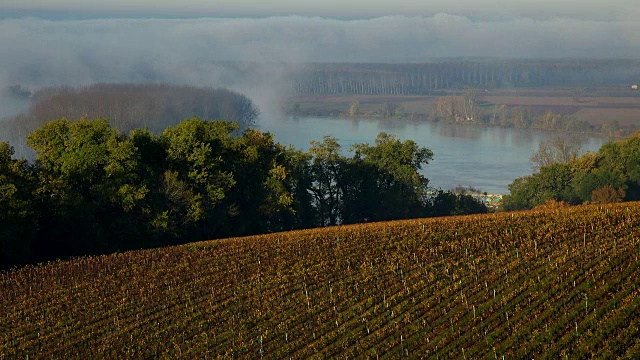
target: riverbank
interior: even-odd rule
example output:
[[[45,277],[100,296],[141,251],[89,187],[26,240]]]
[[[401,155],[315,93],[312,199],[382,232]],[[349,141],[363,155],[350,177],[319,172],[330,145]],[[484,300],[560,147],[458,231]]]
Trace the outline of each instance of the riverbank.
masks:
[[[558,131],[616,138],[624,137],[640,128],[640,92],[621,87],[603,87],[584,89],[490,89],[474,90],[477,101],[478,118],[468,121],[462,117],[453,115],[445,121],[438,113],[438,107],[450,100],[450,106],[464,97],[466,90],[439,91],[427,96],[405,95],[380,95],[320,94],[291,96],[286,103],[286,110],[291,116],[310,117],[327,117],[351,119],[359,117],[368,118],[376,118],[389,121],[398,120],[429,121],[438,120],[453,123],[481,126],[528,128],[532,129]]]

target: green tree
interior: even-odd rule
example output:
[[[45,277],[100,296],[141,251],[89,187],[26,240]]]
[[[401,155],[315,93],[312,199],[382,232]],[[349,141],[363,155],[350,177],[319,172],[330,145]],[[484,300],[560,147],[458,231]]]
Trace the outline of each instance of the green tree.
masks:
[[[234,210],[224,206],[223,201],[235,183],[232,166],[234,139],[232,135],[238,128],[236,124],[223,121],[207,121],[193,118],[184,121],[174,127],[167,128],[161,135],[161,140],[165,145],[167,167],[164,172],[161,194],[168,200],[155,223],[157,227],[165,228],[177,237],[193,236],[199,239],[207,237],[217,237],[227,232],[225,222],[229,217],[235,214]]]
[[[133,215],[149,190],[141,182],[138,169],[140,158],[137,149],[129,138],[110,127],[106,119],[99,118],[94,120],[82,119],[73,123],[66,119],[59,119],[46,124],[29,135],[27,141],[37,155],[35,163],[39,181],[37,193],[42,212],[38,247],[39,251],[68,255],[92,253],[134,246],[131,242],[139,228]]]
[[[242,136],[235,139],[233,150],[226,159],[233,162],[233,175],[235,183],[230,190],[227,201],[228,208],[233,209],[236,215],[229,219],[234,235],[254,234],[282,230],[291,224],[291,216],[295,213],[294,204],[294,195],[296,188],[292,178],[294,171],[290,156],[284,146],[275,142],[272,134],[264,133],[254,129],[248,129]]]
[[[623,175],[619,172],[613,172],[606,169],[598,167],[585,174],[580,174],[573,179],[573,185],[575,189],[576,195],[580,198],[582,202],[588,202],[592,201],[594,192],[605,187],[610,186],[618,190],[626,191],[627,185]]]
[[[313,198],[312,194],[309,190],[313,185],[312,169],[311,165],[312,157],[310,153],[301,151],[290,146],[284,150],[284,161],[286,169],[288,169],[288,175],[284,181],[286,187],[288,188],[293,200],[291,211],[281,212],[280,222],[278,230],[283,230],[318,227],[319,222],[318,215],[313,206]]]
[[[332,136],[324,136],[323,141],[310,141],[311,146],[309,151],[312,156],[311,173],[314,181],[309,189],[313,199],[314,206],[317,210],[320,226],[334,225],[338,224],[340,217],[340,206],[342,202],[342,192],[338,183],[345,159],[340,153],[341,147],[336,138]]]
[[[626,183],[627,187],[628,200],[640,200],[640,137],[637,133],[624,140],[604,145],[599,152],[600,158],[598,165],[600,167],[620,175],[620,179]]]
[[[341,219],[343,223],[358,223],[372,221],[378,221],[382,219],[383,215],[380,209],[384,201],[383,194],[379,191],[380,187],[379,178],[380,170],[377,165],[357,157],[353,157],[344,161],[338,182],[342,193],[342,202],[340,208]]]
[[[564,201],[568,203],[574,203],[578,202],[576,194],[573,185],[573,176],[574,172],[570,164],[553,164],[553,165],[541,168],[539,172],[532,175],[519,178],[509,185],[509,195],[503,197],[503,202],[502,209],[508,211],[529,209],[542,204],[549,200]]]
[[[419,147],[413,140],[401,141],[393,135],[382,132],[377,137],[373,146],[366,144],[355,144],[352,148],[355,153],[355,161],[361,160],[365,164],[370,165],[369,170],[375,169],[375,173],[369,174],[376,182],[374,187],[370,187],[374,193],[364,195],[379,199],[376,208],[375,220],[406,218],[417,215],[424,209],[428,183],[428,179],[418,172],[433,158],[433,152],[425,147]]]
[[[517,179],[509,186],[510,194],[503,199],[503,208],[507,210],[529,209],[550,200],[562,201],[572,204],[587,202],[605,202],[640,199],[640,136],[635,134],[625,139],[603,145],[597,154],[591,152],[578,157],[581,142],[578,138],[568,139],[558,138],[546,143],[542,143],[539,150],[531,159],[539,169],[539,173]]]
[[[305,180],[295,176],[308,176],[307,166],[309,158],[289,150],[274,141],[273,135],[249,128],[240,136],[234,136],[237,128],[235,124],[223,121],[206,121],[195,118],[184,121],[174,128],[169,128],[160,136],[166,150],[167,168],[162,176],[163,180],[159,195],[166,200],[153,223],[156,228],[165,230],[175,238],[209,239],[235,235],[244,235],[289,229],[300,225],[296,217],[296,210],[302,211],[301,222],[306,223],[309,209],[296,200],[295,196],[301,196],[307,190]],[[300,186],[306,186],[303,193]]]
[[[623,190],[625,193],[625,200],[640,200],[640,137],[635,135],[619,141],[606,144],[602,146],[594,163],[594,168],[579,180],[581,198],[585,201],[590,201],[592,192],[605,186],[610,185],[617,190]]]
[[[486,205],[472,196],[463,191],[458,193],[450,191],[437,190],[430,198],[429,203],[428,216],[449,216],[470,214],[485,213],[489,212]]]
[[[15,151],[8,143],[0,142],[0,270],[29,261],[33,259],[32,246],[36,233],[37,223],[32,192],[35,188],[35,179],[27,161],[11,159]]]

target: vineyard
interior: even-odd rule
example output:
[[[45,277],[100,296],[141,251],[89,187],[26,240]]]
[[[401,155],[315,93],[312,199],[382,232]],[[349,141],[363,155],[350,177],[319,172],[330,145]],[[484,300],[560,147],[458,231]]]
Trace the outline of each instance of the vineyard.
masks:
[[[640,202],[511,213],[364,224],[197,243],[181,246],[62,261],[0,273],[0,359],[21,358],[246,358],[383,358],[426,357],[446,359],[583,358],[640,358]]]

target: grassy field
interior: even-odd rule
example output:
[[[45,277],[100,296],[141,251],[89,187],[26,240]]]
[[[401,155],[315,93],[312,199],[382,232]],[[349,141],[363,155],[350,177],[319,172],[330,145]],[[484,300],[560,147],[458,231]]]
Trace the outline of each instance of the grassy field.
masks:
[[[180,246],[77,259],[27,267],[0,274],[0,359],[171,358],[323,358],[327,357],[370,358],[433,357],[438,358],[584,358],[640,358],[640,202],[511,213],[365,224],[197,243]]]
[[[589,89],[503,89],[479,90],[486,113],[495,105],[522,106],[528,108],[534,113],[540,115],[548,111],[565,115],[574,115],[577,119],[587,121],[591,124],[599,124],[616,121],[622,126],[631,125],[640,126],[640,91],[636,91],[626,88],[607,88]],[[463,91],[442,91],[436,96],[406,96],[402,95],[392,96],[373,95],[369,96],[359,95],[304,95],[292,97],[288,101],[289,105],[298,104],[303,115],[335,116],[346,115],[351,103],[357,99],[360,103],[360,109],[362,113],[372,113],[381,108],[385,102],[393,102],[403,105],[408,114],[413,113],[425,116],[429,115],[437,101],[443,96],[460,95]]]

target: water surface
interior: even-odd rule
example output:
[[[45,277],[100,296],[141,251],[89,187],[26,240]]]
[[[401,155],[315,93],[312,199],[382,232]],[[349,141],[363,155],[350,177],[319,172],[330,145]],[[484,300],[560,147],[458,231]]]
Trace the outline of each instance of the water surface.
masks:
[[[321,140],[324,135],[334,135],[343,147],[343,153],[349,157],[349,147],[355,143],[368,143],[373,144],[378,133],[383,132],[391,133],[403,140],[413,140],[421,146],[429,147],[434,153],[434,159],[422,169],[422,173],[430,180],[430,185],[437,188],[450,189],[459,185],[473,187],[489,193],[500,194],[508,194],[508,186],[514,179],[532,173],[530,160],[531,154],[537,150],[540,142],[557,137],[558,133],[531,130],[513,129],[405,121],[369,119],[354,119],[302,117],[269,122],[260,128],[273,133],[277,141],[283,144],[291,144],[299,149],[308,150],[310,140]],[[583,137],[584,151],[596,151],[608,140],[594,137]]]

